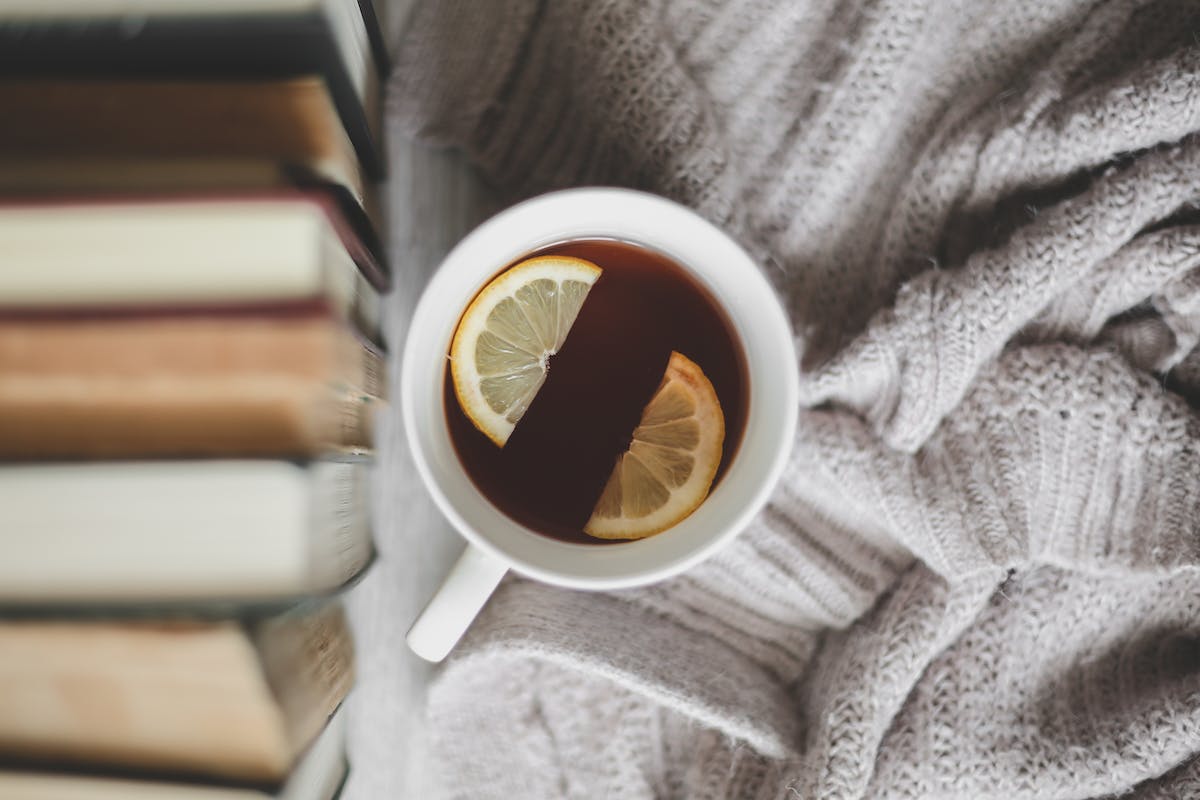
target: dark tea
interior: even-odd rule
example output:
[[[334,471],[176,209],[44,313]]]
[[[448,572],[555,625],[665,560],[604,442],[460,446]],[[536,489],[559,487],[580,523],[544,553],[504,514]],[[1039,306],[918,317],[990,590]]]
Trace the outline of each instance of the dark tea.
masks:
[[[589,292],[561,349],[549,360],[545,381],[502,449],[477,430],[459,406],[449,369],[445,379],[444,405],[450,436],[460,461],[475,485],[497,508],[522,525],[553,538],[577,543],[604,544],[582,532],[619,457],[627,450],[644,409],[658,387],[673,350],[693,360],[712,384],[724,415],[725,435],[714,487],[735,455],[745,427],[749,388],[745,359],[735,331],[715,299],[688,271],[660,253],[625,242],[598,239],[564,242],[528,255],[563,255],[585,259],[604,270]]]

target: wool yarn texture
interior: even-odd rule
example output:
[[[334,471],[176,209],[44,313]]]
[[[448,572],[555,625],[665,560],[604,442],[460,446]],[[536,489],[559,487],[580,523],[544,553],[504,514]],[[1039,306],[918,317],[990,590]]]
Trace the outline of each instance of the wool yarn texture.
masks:
[[[784,478],[752,527],[710,560],[671,581],[640,589],[594,595],[507,578],[435,680],[427,709],[444,797],[465,798],[1154,798],[1200,798],[1200,53],[1200,6],[1190,0],[935,2],[931,0],[440,0],[417,4],[406,27],[388,97],[394,129],[462,150],[506,202],[573,185],[620,185],[652,191],[690,206],[735,237],[757,259],[784,301],[795,331],[802,388],[798,432]]]

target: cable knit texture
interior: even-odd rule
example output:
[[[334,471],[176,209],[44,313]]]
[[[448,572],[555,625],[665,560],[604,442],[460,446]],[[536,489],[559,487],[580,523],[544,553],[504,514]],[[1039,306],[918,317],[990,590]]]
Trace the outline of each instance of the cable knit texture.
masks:
[[[388,99],[395,128],[465,150],[507,200],[568,186],[603,183],[648,189],[688,204],[738,238],[759,261],[789,308],[801,357],[802,407],[791,462],[768,507],[730,547],[683,576],[653,587],[606,594],[572,593],[512,578],[505,581],[433,685],[429,711],[446,797],[467,798],[1200,798],[1200,340],[1200,7],[1192,0],[929,2],[925,0],[430,0],[413,11]]]

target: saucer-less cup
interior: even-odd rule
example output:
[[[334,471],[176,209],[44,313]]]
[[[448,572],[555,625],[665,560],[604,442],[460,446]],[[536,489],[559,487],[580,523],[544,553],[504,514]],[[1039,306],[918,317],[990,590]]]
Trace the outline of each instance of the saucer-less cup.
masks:
[[[656,582],[686,570],[719,549],[741,531],[764,504],[783,468],[793,441],[798,409],[798,376],[792,335],[781,304],[757,265],[732,239],[691,211],[666,199],[636,191],[586,187],[543,195],[510,208],[481,225],[454,248],[431,279],[413,316],[403,357],[400,392],[403,421],[417,468],[440,510],[467,541],[467,548],[409,632],[406,640],[413,651],[427,660],[441,661],[454,646],[507,570],[557,586],[588,590],[620,589]],[[443,392],[448,350],[460,316],[474,295],[503,267],[536,250],[565,240],[614,238],[658,250],[689,270],[725,310],[743,348],[749,379],[749,401],[744,436],[729,468],[700,507],[677,525],[648,539],[616,544],[586,545],[555,540],[531,531],[502,513],[476,488],[461,465],[448,433]]]

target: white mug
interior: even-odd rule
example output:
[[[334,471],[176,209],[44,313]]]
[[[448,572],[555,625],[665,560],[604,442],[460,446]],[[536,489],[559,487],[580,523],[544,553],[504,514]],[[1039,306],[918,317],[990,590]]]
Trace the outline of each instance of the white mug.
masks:
[[[419,473],[440,509],[469,545],[408,633],[407,641],[413,652],[430,661],[442,661],[468,627],[507,570],[562,587],[590,590],[612,590],[643,585],[676,575],[704,559],[737,535],[763,506],[784,467],[794,436],[798,406],[797,364],[791,329],[776,295],[754,261],[731,238],[687,208],[652,194],[613,188],[583,188],[550,193],[509,208],[474,230],[450,252],[427,286],[413,316],[403,357],[400,394],[404,426]],[[721,304],[741,342],[747,366],[749,399],[744,432],[736,455],[710,495],[692,514],[667,531],[645,539],[615,544],[587,545],[555,540],[526,528],[501,512],[478,490],[460,464],[446,424],[443,389],[450,343],[462,312],[479,290],[505,266],[548,245],[579,239],[618,239],[663,253],[688,270]]]

